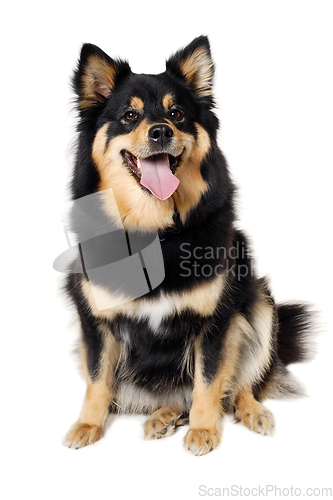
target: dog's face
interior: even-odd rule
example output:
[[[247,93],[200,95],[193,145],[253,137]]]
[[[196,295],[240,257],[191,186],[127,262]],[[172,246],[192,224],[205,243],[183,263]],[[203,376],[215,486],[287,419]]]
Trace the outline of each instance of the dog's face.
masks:
[[[125,225],[146,225],[161,229],[171,224],[175,204],[183,220],[208,189],[208,185],[202,175],[202,161],[209,151],[216,132],[217,120],[211,110],[213,104],[212,91],[213,68],[208,41],[205,37],[200,37],[168,60],[165,73],[157,75],[134,74],[126,62],[113,60],[94,45],[83,45],[79,65],[74,77],[74,86],[79,98],[78,103],[82,118],[82,124],[93,123],[91,155],[99,176],[98,190],[113,189],[122,220]]]

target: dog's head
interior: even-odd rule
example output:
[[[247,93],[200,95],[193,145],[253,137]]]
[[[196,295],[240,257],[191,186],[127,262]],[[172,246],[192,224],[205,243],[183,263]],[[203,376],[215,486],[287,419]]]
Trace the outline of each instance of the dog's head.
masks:
[[[80,128],[89,145],[80,143],[79,147],[88,149],[98,176],[97,189],[102,190],[112,188],[122,220],[124,225],[147,225],[160,230],[172,224],[175,206],[184,222],[209,187],[202,173],[202,163],[215,140],[218,123],[213,111],[212,81],[214,71],[208,39],[200,36],[184,49],[179,51],[166,62],[166,72],[158,75],[134,74],[127,62],[112,59],[96,46],[88,44],[83,45],[77,70],[74,75],[73,84],[78,97],[78,106],[81,116]],[[79,153],[79,157],[84,158],[84,152]],[[85,178],[90,179],[86,172]]]

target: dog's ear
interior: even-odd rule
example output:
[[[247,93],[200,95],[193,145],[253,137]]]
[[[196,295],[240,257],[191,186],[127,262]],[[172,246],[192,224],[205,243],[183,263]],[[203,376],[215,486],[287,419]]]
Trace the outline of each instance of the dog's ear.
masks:
[[[97,46],[90,44],[84,44],[82,47],[77,69],[75,70],[72,82],[74,90],[78,97],[78,104],[80,109],[86,109],[103,102],[110,96],[117,82],[131,71],[127,62],[119,60],[113,60]]]
[[[214,66],[212,61],[210,47],[208,39],[206,36],[200,36],[192,41],[189,45],[175,54],[167,61],[166,66],[167,72],[170,72],[186,81],[196,96],[213,100],[212,89],[214,70]]]

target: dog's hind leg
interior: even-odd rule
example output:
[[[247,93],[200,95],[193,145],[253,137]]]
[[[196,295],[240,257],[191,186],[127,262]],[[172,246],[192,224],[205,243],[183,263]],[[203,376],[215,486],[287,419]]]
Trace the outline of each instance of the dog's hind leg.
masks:
[[[188,416],[182,412],[176,407],[161,408],[153,413],[147,420],[144,425],[145,437],[147,439],[158,439],[162,437],[166,437],[172,435],[175,431],[177,427],[185,424],[188,420]]]
[[[217,321],[202,338],[197,340],[195,347],[195,370],[192,406],[190,412],[190,428],[185,438],[185,445],[196,455],[203,455],[217,447],[221,440],[221,418],[224,412],[221,400],[227,398],[234,402],[238,396],[238,411],[242,421],[259,431],[261,421],[261,430],[268,434],[273,429],[273,421],[270,413],[255,400],[250,390],[244,391],[244,387],[251,387],[254,381],[259,378],[269,363],[272,344],[272,335],[274,324],[274,311],[273,304],[263,295],[259,295],[257,301],[252,306],[252,314],[249,318],[251,324],[244,315],[238,313],[218,325]]]
[[[114,372],[119,359],[120,349],[119,345],[109,330],[105,329],[101,326],[96,327],[88,332],[82,320],[83,334],[80,346],[80,351],[83,371],[87,380],[87,388],[81,413],[78,419],[69,430],[65,438],[64,443],[68,447],[77,449],[96,442],[101,438],[103,434],[104,424],[109,412],[109,406],[113,396],[114,376]]]
[[[264,435],[272,435],[274,432],[274,419],[272,413],[254,398],[251,388],[249,387],[244,388],[237,398],[235,406],[236,406],[235,416],[236,420],[241,421],[245,426],[254,431]]]

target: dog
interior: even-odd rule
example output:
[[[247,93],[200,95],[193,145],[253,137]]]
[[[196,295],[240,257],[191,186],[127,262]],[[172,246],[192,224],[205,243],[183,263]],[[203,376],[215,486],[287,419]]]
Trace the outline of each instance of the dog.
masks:
[[[93,259],[103,246],[103,257],[94,268],[102,269],[113,246],[119,250],[116,259],[120,260],[122,243],[103,240],[98,228],[113,226],[109,233],[128,236],[129,232],[146,239],[138,255],[147,242],[156,244],[142,268],[148,280],[147,268],[159,254],[163,257],[162,274],[154,285],[124,297],[102,271],[97,278],[89,274],[82,249],[67,274],[66,291],[77,310],[82,327],[78,350],[87,388],[81,414],[66,435],[65,444],[74,450],[96,442],[103,436],[105,422],[110,412],[142,413],[149,415],[144,426],[145,438],[154,439],[171,436],[179,425],[190,424],[184,444],[194,455],[204,455],[217,447],[221,440],[222,416],[232,411],[236,421],[265,436],[274,433],[274,415],[261,403],[265,399],[299,394],[302,390],[288,370],[287,365],[307,358],[311,318],[308,306],[302,303],[275,304],[267,280],[256,276],[246,236],[235,227],[234,188],[226,161],[217,143],[218,119],[214,110],[213,84],[214,70],[208,37],[200,36],[166,60],[166,71],[158,75],[134,74],[126,61],[111,58],[95,45],[84,44],[72,81],[79,115],[77,152],[71,185],[73,203],[94,199],[95,218],[87,209],[70,214],[71,228],[80,240],[96,241],[89,256]],[[122,270],[132,268],[127,260]]]

